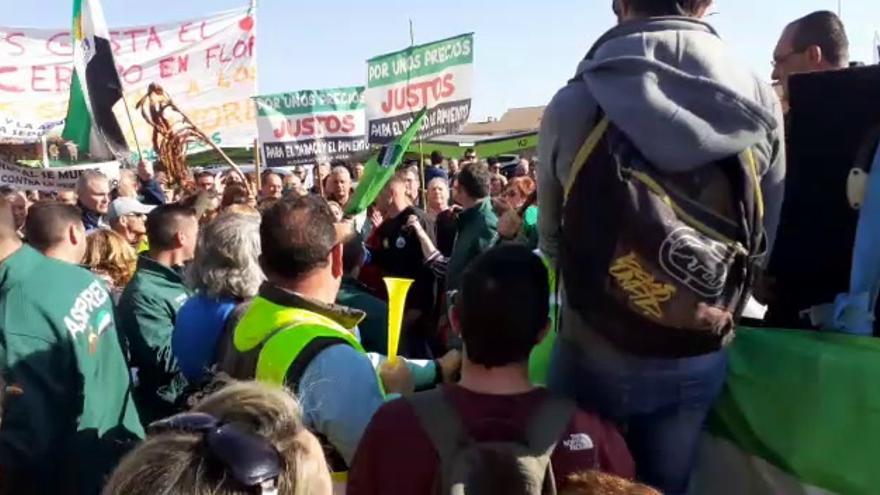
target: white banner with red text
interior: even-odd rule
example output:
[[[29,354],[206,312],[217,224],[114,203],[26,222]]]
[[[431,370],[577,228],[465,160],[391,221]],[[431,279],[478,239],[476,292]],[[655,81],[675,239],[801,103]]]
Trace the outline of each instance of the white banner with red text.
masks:
[[[115,29],[111,26],[111,43],[140,146],[151,153],[151,129],[134,107],[152,81],[162,85],[178,106],[217,144],[224,147],[251,146],[256,135],[255,112],[251,99],[256,93],[256,30],[254,13],[247,7],[189,21]],[[0,139],[22,142],[38,140],[42,134],[59,135],[62,128],[57,123],[65,118],[73,68],[73,54],[69,29],[43,29],[0,27]],[[133,150],[132,132],[123,105],[119,103],[114,110]]]
[[[75,166],[44,168],[32,168],[0,161],[0,186],[8,186],[18,190],[34,190],[44,192],[50,192],[75,189],[77,180],[86,171],[92,170],[101,172],[110,179],[111,184],[117,184],[119,177],[120,164],[116,161]]]
[[[418,138],[426,139],[458,132],[469,119],[471,106],[473,79],[473,34],[466,34],[452,38],[414,47],[368,60],[368,81],[365,98],[369,142],[373,144],[388,144],[404,133],[418,111],[425,107],[430,108]]]

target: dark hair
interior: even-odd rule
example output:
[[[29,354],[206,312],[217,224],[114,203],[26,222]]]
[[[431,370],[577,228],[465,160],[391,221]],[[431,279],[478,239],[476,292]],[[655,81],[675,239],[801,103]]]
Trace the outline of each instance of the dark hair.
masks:
[[[188,218],[193,219],[197,218],[196,211],[191,207],[174,203],[176,204],[167,204],[158,206],[149,213],[146,222],[146,228],[150,249],[158,251],[175,249],[175,238],[179,231],[181,226],[181,221]]]
[[[230,184],[225,188],[221,202],[221,208],[226,208],[235,204],[248,204],[249,192],[242,184]]]
[[[287,279],[294,279],[326,265],[328,255],[337,243],[333,215],[326,201],[314,194],[302,197],[282,199],[264,213],[260,229],[262,248],[261,263],[265,271]]]
[[[519,245],[504,245],[492,249],[476,258],[465,271],[462,277],[461,289],[456,300],[462,337],[468,359],[474,363],[491,368],[526,361],[533,347],[537,344],[540,333],[547,325],[549,313],[549,288],[547,271],[540,259],[526,247]]]
[[[489,171],[488,167],[479,163],[469,163],[462,168],[457,177],[458,187],[468,194],[471,198],[480,199],[487,197],[489,195],[492,175]]]
[[[433,165],[438,165],[442,164],[444,160],[444,156],[443,155],[440,151],[436,150],[431,153],[430,158],[432,166]]]
[[[195,174],[194,175],[194,179],[197,180],[203,177],[210,177],[214,178],[216,176],[211,171],[207,170],[202,170]]]
[[[498,165],[499,161],[497,157],[491,156],[493,157],[488,157],[486,160],[487,163],[490,167]]]
[[[343,269],[346,274],[353,274],[353,272],[363,264],[365,256],[365,250],[363,242],[363,237],[358,234],[350,236],[343,246]]]
[[[792,44],[795,51],[802,51],[812,46],[819,46],[823,55],[832,65],[839,67],[846,67],[849,62],[849,43],[843,22],[836,14],[830,11],[817,11],[797,20],[792,23],[793,33]]]
[[[655,17],[660,16],[693,16],[703,9],[707,8],[712,2],[712,0],[627,0],[629,6],[631,10],[645,16]]]
[[[43,251],[63,241],[67,233],[68,227],[73,224],[82,225],[81,214],[79,209],[73,206],[53,201],[35,203],[29,210],[25,225],[25,235],[29,243],[38,250]]]

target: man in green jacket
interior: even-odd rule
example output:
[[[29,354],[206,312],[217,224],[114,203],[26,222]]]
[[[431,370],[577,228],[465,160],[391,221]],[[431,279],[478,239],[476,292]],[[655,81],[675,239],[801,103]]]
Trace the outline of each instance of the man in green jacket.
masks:
[[[144,436],[137,412],[130,398],[131,381],[117,335],[111,299],[104,285],[94,276],[80,267],[46,257],[19,241],[8,204],[0,198],[0,369],[3,413],[0,425],[0,485],[4,493],[40,494],[69,493],[99,493],[103,481],[129,447]]]
[[[470,163],[463,167],[456,179],[453,190],[453,200],[465,209],[458,216],[457,235],[446,273],[446,291],[458,290],[462,273],[471,261],[494,245],[498,237],[497,230],[498,221],[489,196],[491,176],[487,167],[480,163]]]
[[[136,383],[134,397],[144,425],[175,413],[174,404],[185,387],[185,381],[172,354],[171,339],[178,311],[191,295],[182,279],[182,265],[193,258],[198,234],[198,222],[193,209],[174,204],[158,206],[149,214],[146,225],[151,250],[139,258],[137,271],[121,296],[118,308],[121,332],[129,354],[131,366],[136,370]]]

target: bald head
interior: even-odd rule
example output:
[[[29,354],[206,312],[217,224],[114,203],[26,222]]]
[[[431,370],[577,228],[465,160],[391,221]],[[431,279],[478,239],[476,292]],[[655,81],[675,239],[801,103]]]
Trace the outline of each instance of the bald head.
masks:
[[[351,174],[348,169],[344,166],[333,167],[327,180],[327,187],[325,192],[328,200],[335,201],[344,207],[350,199],[352,184]]]

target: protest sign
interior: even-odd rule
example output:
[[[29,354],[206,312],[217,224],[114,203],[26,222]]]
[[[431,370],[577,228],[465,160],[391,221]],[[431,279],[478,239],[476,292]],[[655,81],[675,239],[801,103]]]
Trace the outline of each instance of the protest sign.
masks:
[[[137,139],[144,151],[151,150],[151,129],[133,106],[145,93],[150,82],[158,82],[167,90],[181,109],[218,144],[225,147],[251,145],[255,136],[255,109],[250,99],[256,92],[255,20],[247,8],[225,12],[198,20],[125,28],[110,28],[111,45],[136,129]],[[73,51],[69,29],[39,29],[0,27],[0,122],[17,122],[16,127],[39,128],[64,119],[67,110],[73,67]],[[129,142],[134,142],[122,102],[114,109]],[[31,132],[19,135],[19,142],[35,141],[41,137]],[[51,135],[61,133],[61,126],[56,126]]]
[[[108,162],[77,166],[46,168],[31,168],[0,161],[0,186],[10,186],[19,190],[34,190],[46,192],[75,189],[77,180],[85,171],[92,170],[100,171],[110,179],[111,184],[117,184],[119,177],[119,162]]]
[[[0,143],[11,143],[15,144],[36,142],[46,135],[57,129],[60,130],[64,122],[63,120],[52,121],[39,123],[23,121],[7,116],[0,114]]]
[[[367,146],[365,134],[366,128],[364,110],[364,87],[351,87],[322,90],[309,90],[265,96],[255,98],[259,136],[264,163],[270,167],[320,163],[338,159],[348,159],[354,154],[364,151]]]
[[[377,57],[368,61],[368,81],[365,98],[370,143],[387,144],[404,133],[418,111],[427,106],[429,110],[418,138],[424,139],[458,132],[467,121],[470,115],[473,74],[473,34],[467,34],[448,39],[412,47],[401,51]]]

